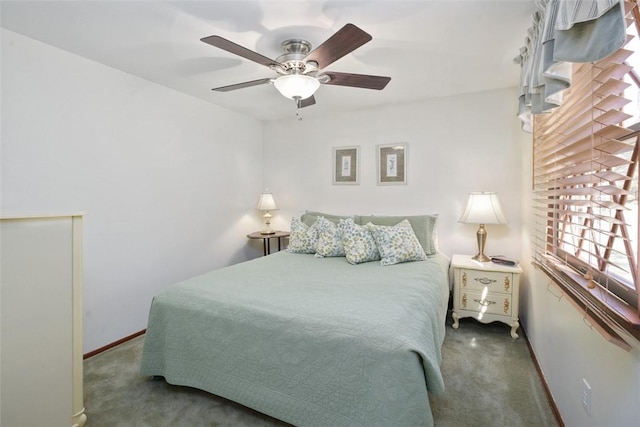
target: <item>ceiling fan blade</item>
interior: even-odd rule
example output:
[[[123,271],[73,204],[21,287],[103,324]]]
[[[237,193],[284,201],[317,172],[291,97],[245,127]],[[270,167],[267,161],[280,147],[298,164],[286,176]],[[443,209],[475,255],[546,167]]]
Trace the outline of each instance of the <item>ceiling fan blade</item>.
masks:
[[[270,83],[272,79],[270,78],[263,79],[255,80],[236,84],[229,85],[211,89],[214,91],[226,92],[230,91],[258,85]]]
[[[299,108],[304,108],[315,104],[316,102],[314,97],[313,95],[309,97],[304,99],[299,99],[296,101],[298,109]]]
[[[344,26],[322,44],[317,47],[302,60],[306,63],[312,61],[317,63],[319,69],[325,68],[330,64],[366,43],[372,39],[370,35],[354,25],[349,23]]]
[[[332,85],[349,86],[354,87],[379,90],[383,90],[391,79],[390,77],[357,74],[334,72],[326,72],[322,74],[329,76],[330,80],[323,84]]]
[[[281,67],[283,65],[276,61],[262,55],[219,36],[213,35],[201,39],[201,41],[231,53],[235,54],[262,65],[270,67],[272,66]]]

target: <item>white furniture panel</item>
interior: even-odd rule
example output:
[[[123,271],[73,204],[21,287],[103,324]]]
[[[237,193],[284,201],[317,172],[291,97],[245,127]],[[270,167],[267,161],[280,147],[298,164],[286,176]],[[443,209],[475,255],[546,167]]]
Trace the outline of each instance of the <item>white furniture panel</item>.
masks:
[[[2,217],[0,233],[1,248],[0,295],[1,342],[0,347],[0,425],[9,427],[18,426],[83,426],[85,421],[82,392],[82,214],[59,216]]]

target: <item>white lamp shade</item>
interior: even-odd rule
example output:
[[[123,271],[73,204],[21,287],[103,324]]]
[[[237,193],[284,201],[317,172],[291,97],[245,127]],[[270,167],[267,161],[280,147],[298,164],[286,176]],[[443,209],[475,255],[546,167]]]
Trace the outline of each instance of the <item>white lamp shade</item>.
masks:
[[[467,204],[463,213],[458,222],[462,223],[481,224],[506,224],[507,220],[503,213],[501,205],[496,192],[475,192],[469,194]]]
[[[256,209],[264,211],[274,210],[278,210],[274,200],[272,193],[262,193],[260,196]]]
[[[277,78],[274,83],[277,90],[284,96],[290,99],[300,98],[301,99],[305,99],[313,95],[320,85],[318,80],[310,76],[299,74],[293,74],[291,75],[285,75]]]

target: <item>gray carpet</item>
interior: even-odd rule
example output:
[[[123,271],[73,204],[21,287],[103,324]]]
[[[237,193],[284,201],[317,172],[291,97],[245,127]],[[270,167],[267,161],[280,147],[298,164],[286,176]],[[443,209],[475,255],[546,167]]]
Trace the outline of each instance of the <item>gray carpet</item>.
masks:
[[[509,338],[509,327],[500,323],[482,325],[471,319],[461,319],[459,330],[453,330],[448,322],[444,345],[442,370],[446,386],[445,394],[430,397],[436,427],[490,426],[557,426],[523,336],[516,340]],[[85,360],[84,365],[84,402],[88,418],[87,427],[96,427],[227,426],[286,426],[287,424],[229,401],[195,389],[169,385],[164,380],[154,381],[140,375],[138,371],[144,335]]]

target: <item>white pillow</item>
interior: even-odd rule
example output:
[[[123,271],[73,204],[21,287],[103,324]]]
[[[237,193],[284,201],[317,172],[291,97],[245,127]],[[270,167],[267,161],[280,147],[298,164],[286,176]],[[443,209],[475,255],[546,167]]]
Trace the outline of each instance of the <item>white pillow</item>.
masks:
[[[337,225],[331,221],[323,217],[319,217],[313,225],[317,225],[318,233],[318,240],[316,248],[316,257],[340,257],[345,256],[345,251],[341,239],[341,232]]]
[[[318,240],[318,235],[317,222],[310,226],[308,226],[302,222],[299,218],[293,217],[291,223],[291,229],[290,233],[288,251],[292,253],[306,253],[311,254],[315,253]]]
[[[338,227],[341,234],[341,241],[344,247],[346,258],[349,263],[356,264],[372,261],[380,260],[380,254],[376,246],[375,242],[371,233],[367,227],[358,225],[354,223],[353,219],[340,220]]]
[[[425,260],[427,257],[409,221],[405,219],[393,226],[383,226],[375,225],[369,222],[365,225],[370,231],[375,241],[381,256],[381,265],[386,266],[405,262]]]

